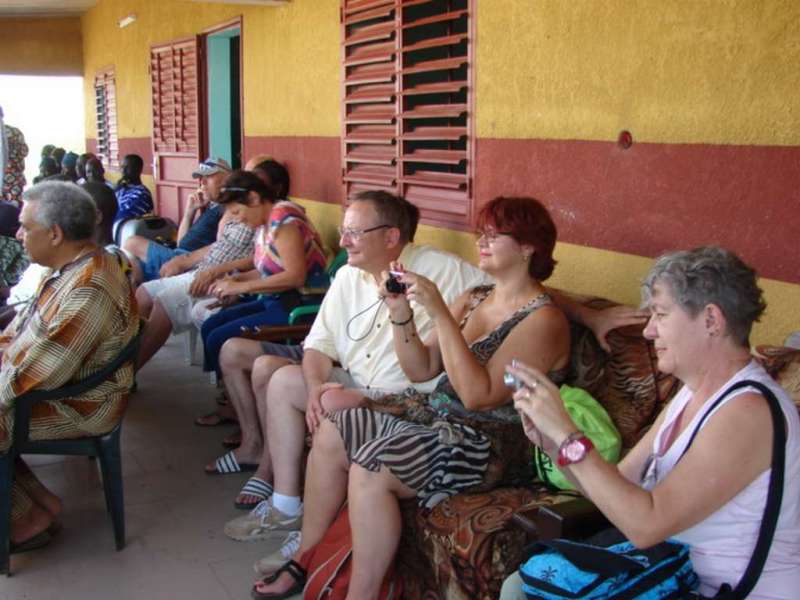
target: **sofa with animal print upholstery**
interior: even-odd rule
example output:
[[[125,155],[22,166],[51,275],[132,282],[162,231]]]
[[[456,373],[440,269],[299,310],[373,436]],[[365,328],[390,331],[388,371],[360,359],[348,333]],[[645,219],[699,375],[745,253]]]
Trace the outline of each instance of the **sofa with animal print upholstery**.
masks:
[[[403,533],[397,555],[397,570],[403,581],[405,598],[412,600],[490,600],[498,597],[503,580],[520,565],[527,542],[527,533],[512,523],[512,516],[518,512],[575,500],[576,493],[554,491],[534,479],[530,468],[515,486],[458,495],[442,502],[429,512],[421,511],[413,501],[402,505]],[[675,379],[658,371],[651,343],[643,338],[641,325],[619,329],[609,333],[610,354],[602,350],[589,330],[579,324],[571,324],[572,348],[568,384],[585,389],[605,407],[620,431],[625,449],[632,447],[680,387]],[[800,407],[800,350],[761,347],[758,357],[774,377],[789,391]],[[508,456],[520,464],[530,464],[531,445],[519,444],[519,456]],[[580,300],[595,308],[610,306],[611,302],[596,298]]]

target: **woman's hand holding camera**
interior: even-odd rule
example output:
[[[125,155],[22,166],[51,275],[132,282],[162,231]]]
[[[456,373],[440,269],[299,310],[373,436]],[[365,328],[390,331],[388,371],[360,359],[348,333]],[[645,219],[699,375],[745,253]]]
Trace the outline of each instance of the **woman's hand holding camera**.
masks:
[[[546,452],[555,451],[563,440],[577,429],[563,405],[558,388],[542,373],[537,369],[514,360],[505,370],[516,380],[510,387],[517,388],[513,395],[515,408],[521,416],[524,430],[527,437]]]
[[[386,277],[393,274],[394,279],[405,286],[404,294],[386,294],[387,302],[391,311],[392,307],[389,303],[388,296],[403,297],[407,304],[414,301],[425,309],[432,319],[445,315],[450,315],[450,311],[437,286],[430,280],[416,273],[405,271],[401,263],[392,263]],[[399,314],[396,316],[404,316]]]
[[[400,293],[393,291],[403,289],[403,285],[402,279],[406,274],[402,263],[396,262],[390,263],[390,270],[381,272],[382,280],[379,286],[379,292],[389,310],[390,317],[393,321],[400,322],[404,321],[409,318],[412,312],[409,302],[404,293]]]

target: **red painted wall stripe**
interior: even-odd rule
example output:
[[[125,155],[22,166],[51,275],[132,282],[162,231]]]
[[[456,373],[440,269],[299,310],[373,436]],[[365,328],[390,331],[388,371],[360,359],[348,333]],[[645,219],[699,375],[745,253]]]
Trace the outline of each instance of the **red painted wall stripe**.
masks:
[[[498,195],[523,194],[538,197],[552,209],[561,241],[651,257],[667,251],[707,244],[719,244],[734,250],[766,277],[800,284],[800,155],[800,147],[635,143],[625,151],[614,143],[572,140],[521,140],[478,138],[476,145],[475,199],[478,207]],[[247,137],[244,144],[244,158],[264,152],[286,163],[292,178],[292,196],[338,204],[342,198],[340,144],[338,137]],[[144,158],[146,173],[152,173],[150,138],[124,138],[120,140],[121,153],[137,152]],[[94,140],[87,140],[87,148],[94,148]]]
[[[608,142],[489,139],[477,139],[475,192],[479,206],[500,194],[527,194],[539,198],[552,210],[562,241],[645,256],[655,256],[666,251],[716,243],[734,251],[766,277],[800,284],[800,147],[782,147],[635,143],[627,150]]]
[[[245,137],[244,154],[245,159],[257,154],[268,154],[285,165],[289,171],[291,180],[291,195],[306,199],[332,203],[341,203],[343,191],[341,183],[341,150],[339,137],[324,137],[305,136],[301,137]]]
[[[143,173],[149,175],[153,175],[152,146],[151,138],[147,137],[139,137],[137,138],[123,138],[119,139],[119,158],[121,163],[123,157],[128,154],[137,154],[142,157],[144,164]],[[96,152],[97,148],[97,140],[94,138],[86,138],[86,147],[89,152]]]

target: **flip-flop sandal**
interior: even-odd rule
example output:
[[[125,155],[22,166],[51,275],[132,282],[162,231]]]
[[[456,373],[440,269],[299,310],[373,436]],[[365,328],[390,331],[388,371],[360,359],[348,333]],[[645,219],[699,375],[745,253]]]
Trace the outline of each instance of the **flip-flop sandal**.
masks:
[[[222,415],[217,411],[215,411],[195,418],[194,422],[196,426],[205,427],[213,427],[230,424],[237,424],[236,420]]]
[[[290,560],[272,574],[261,579],[259,583],[268,584],[274,583],[282,573],[287,572],[294,579],[294,584],[286,591],[282,593],[262,593],[257,591],[257,585],[254,585],[251,591],[251,595],[254,600],[283,600],[291,597],[303,591],[305,584],[307,575],[306,570],[294,560]]]
[[[252,496],[258,498],[255,502],[234,502],[235,508],[242,510],[250,510],[262,501],[270,498],[274,491],[273,486],[262,479],[254,476],[248,479],[248,480],[239,493],[239,496],[244,495]]]
[[[247,463],[239,463],[235,456],[234,451],[230,451],[215,461],[213,470],[205,470],[206,474],[211,475],[233,474],[234,473],[249,472],[257,470],[259,464]]]
[[[10,554],[17,554],[31,551],[39,549],[49,544],[52,539],[51,535],[46,531],[43,531],[29,539],[18,544],[11,542],[10,547]]]
[[[241,430],[223,438],[222,446],[229,449],[233,449],[238,448],[241,444]]]

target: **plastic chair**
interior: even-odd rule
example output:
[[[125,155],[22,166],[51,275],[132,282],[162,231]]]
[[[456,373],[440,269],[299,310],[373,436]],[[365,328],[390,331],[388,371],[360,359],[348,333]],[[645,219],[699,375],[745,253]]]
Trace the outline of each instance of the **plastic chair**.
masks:
[[[29,439],[29,424],[32,405],[36,402],[76,396],[96,387],[105,381],[125,363],[134,360],[138,350],[141,334],[141,326],[139,332],[110,364],[79,383],[71,384],[52,390],[34,390],[16,398],[14,406],[14,419],[13,442],[9,450],[0,455],[0,542],[0,574],[10,575],[11,488],[14,480],[15,458],[23,454],[78,455],[99,458],[107,509],[112,519],[116,548],[119,552],[125,545],[125,533],[123,487],[120,446],[122,419],[110,432],[98,436],[67,439],[33,441]]]
[[[296,307],[290,312],[287,326],[270,326],[249,328],[242,326],[241,337],[261,341],[270,341],[289,344],[301,342],[309,331],[312,323],[321,306],[322,299],[327,288],[314,289],[316,290],[301,289],[301,305]],[[338,270],[347,263],[347,250],[341,249],[334,257],[326,269],[327,275],[332,283]]]

